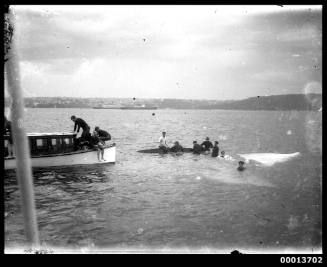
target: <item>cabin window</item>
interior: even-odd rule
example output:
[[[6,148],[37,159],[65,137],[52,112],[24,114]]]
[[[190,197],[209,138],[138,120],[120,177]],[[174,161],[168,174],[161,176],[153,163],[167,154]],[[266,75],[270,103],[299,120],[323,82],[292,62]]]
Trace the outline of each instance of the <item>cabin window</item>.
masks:
[[[7,147],[8,147],[8,142],[9,144],[8,140],[4,140],[4,146]]]
[[[44,141],[42,140],[44,139],[37,139],[36,142],[37,146],[43,146]]]
[[[51,144],[55,146],[56,144],[56,139],[51,139]]]
[[[68,144],[70,143],[70,139],[69,138],[65,138],[64,141],[67,145]]]

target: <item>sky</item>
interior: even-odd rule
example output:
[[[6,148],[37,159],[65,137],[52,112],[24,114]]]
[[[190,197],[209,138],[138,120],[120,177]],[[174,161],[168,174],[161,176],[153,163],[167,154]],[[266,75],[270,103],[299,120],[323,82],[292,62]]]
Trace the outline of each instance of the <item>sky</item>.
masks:
[[[314,6],[279,6],[275,5],[255,6],[215,6],[211,5],[181,6],[118,6],[66,6],[14,6],[17,47],[20,62],[21,84],[26,97],[38,96],[51,97],[98,97],[212,99],[220,100],[239,99],[261,95],[295,94],[312,92],[321,93],[322,87],[322,7],[318,5]]]

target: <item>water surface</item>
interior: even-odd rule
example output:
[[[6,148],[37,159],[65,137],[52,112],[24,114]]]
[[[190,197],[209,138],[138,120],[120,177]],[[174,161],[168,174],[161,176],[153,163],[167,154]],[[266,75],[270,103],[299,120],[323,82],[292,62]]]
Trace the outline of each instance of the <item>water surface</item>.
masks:
[[[73,127],[70,116],[75,115],[86,120],[92,128],[98,126],[110,132],[117,147],[117,164],[93,166],[40,169],[34,170],[35,195],[41,241],[50,246],[78,248],[85,246],[96,248],[183,248],[240,249],[244,248],[265,249],[279,249],[292,248],[309,250],[321,248],[321,171],[322,167],[321,146],[321,112],[278,111],[170,110],[142,111],[124,110],[74,109],[26,109],[26,127],[28,132],[45,132],[72,131]],[[190,147],[193,140],[203,141],[206,136],[219,141],[221,148],[236,161],[219,160],[210,156],[186,154],[181,156],[142,154],[136,150],[156,147],[162,130],[166,131],[169,142],[177,140],[185,147]],[[18,189],[15,178],[15,172],[5,172],[5,244],[7,248],[20,245],[25,241]],[[271,164],[265,164],[251,160],[247,163],[245,172],[237,172],[236,167],[241,154],[259,155],[269,153],[272,161],[280,154],[297,153],[299,155]]]

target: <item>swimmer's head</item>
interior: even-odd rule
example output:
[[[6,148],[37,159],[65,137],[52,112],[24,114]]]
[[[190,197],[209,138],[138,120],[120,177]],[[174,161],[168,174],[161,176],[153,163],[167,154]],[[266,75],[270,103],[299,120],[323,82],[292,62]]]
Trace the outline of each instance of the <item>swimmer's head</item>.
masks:
[[[242,171],[245,170],[244,163],[243,161],[239,161],[238,164],[239,162],[239,166],[237,168],[238,171]]]

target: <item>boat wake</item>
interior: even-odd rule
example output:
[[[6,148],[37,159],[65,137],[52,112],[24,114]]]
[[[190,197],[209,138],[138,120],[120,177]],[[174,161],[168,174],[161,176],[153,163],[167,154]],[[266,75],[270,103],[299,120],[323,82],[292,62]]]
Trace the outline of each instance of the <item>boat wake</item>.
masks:
[[[208,179],[218,181],[225,184],[244,185],[249,185],[263,187],[275,187],[275,185],[268,180],[264,178],[258,176],[248,171],[240,172],[237,171],[235,165],[232,169],[231,167],[226,165],[224,166],[220,165],[216,167],[210,167],[206,170],[204,170],[200,173],[196,173],[193,177],[197,180]]]
[[[299,152],[295,152],[295,153],[286,154],[270,153],[257,153],[243,154],[239,154],[239,156],[245,159],[246,163],[248,163],[252,160],[262,164],[263,165],[268,166],[272,166],[277,163],[280,163],[285,162],[299,156],[300,154]]]

